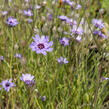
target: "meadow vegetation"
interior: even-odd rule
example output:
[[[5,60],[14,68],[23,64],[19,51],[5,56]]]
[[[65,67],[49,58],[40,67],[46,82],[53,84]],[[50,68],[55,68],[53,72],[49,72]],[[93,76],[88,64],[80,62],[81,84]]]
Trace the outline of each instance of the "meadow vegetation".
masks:
[[[0,109],[109,109],[109,45],[109,15],[108,0],[0,0]]]

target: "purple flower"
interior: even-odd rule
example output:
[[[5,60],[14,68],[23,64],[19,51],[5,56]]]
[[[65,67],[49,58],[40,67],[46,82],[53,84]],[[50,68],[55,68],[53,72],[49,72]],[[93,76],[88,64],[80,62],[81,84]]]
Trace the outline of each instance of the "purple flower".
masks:
[[[103,38],[104,38],[108,37],[100,31],[96,30],[94,30],[93,33],[95,35],[97,35]]]
[[[103,29],[105,26],[103,22],[101,21],[103,20],[94,19],[93,18],[92,23],[96,28]]]
[[[63,31],[63,34],[67,35],[69,34],[65,31],[64,33]]]
[[[13,18],[14,17],[10,17],[6,20],[6,24],[8,24],[10,26],[16,26],[18,23],[17,19]]]
[[[28,3],[30,1],[31,0],[26,0],[24,1]]]
[[[60,41],[61,44],[65,46],[69,45],[69,39],[65,37],[63,37]]]
[[[67,58],[63,58],[62,56],[56,60],[61,64],[67,64],[68,63]]]
[[[28,85],[33,86],[34,84],[34,76],[33,76],[30,74],[22,74],[22,77],[20,77],[20,80],[27,84]]]
[[[67,4],[70,5],[72,8],[75,4],[75,2],[69,0],[65,2],[69,3]]]
[[[57,17],[59,18],[59,19],[63,21],[65,21],[69,18],[66,16],[62,15]]]
[[[32,23],[33,21],[33,20],[29,18],[25,20],[29,23]]]
[[[41,8],[41,6],[40,5],[36,5],[34,8],[34,9],[38,9],[37,10]]]
[[[49,15],[49,20],[52,20],[52,14]]]
[[[76,35],[83,35],[83,28],[82,27],[78,27],[75,25],[74,24],[72,31],[71,29],[72,36],[73,34]]]
[[[1,13],[3,16],[7,15],[8,12],[6,11],[1,11]]]
[[[77,24],[76,20],[74,20],[67,18],[66,21],[70,26],[75,25]]]
[[[4,59],[4,57],[2,55],[0,60],[3,61]]]
[[[78,42],[81,42],[82,38],[81,36],[77,36],[76,39]]]
[[[42,36],[40,39],[40,37],[37,33],[37,36],[36,34],[34,38],[33,36],[34,42],[31,43],[30,47],[34,52],[35,50],[37,54],[41,54],[46,55],[47,53],[45,52],[50,52],[54,49],[53,48],[49,48],[53,45],[53,42],[52,41],[48,42],[49,40],[48,36],[44,37],[46,36]]]
[[[77,10],[81,8],[82,6],[79,4],[77,4],[76,9]]]
[[[33,16],[33,14],[31,10],[26,10],[28,11],[24,10],[24,15],[27,16]]]
[[[42,101],[46,101],[46,96],[44,96],[40,99],[42,99]]]
[[[21,58],[22,57],[21,54],[16,53],[14,56],[17,58]]]
[[[109,78],[107,78],[101,77],[102,80],[109,80]]]
[[[9,92],[10,88],[15,86],[15,84],[11,82],[12,80],[13,79],[9,79],[9,81],[7,80],[3,80],[2,83],[0,83],[1,86],[2,84],[2,88],[0,88],[1,89],[4,88],[5,90],[5,91]]]

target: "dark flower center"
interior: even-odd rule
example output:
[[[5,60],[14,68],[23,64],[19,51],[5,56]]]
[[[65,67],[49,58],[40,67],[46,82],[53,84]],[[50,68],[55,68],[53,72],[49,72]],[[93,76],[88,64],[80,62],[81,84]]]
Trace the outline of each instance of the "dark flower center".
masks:
[[[40,50],[46,47],[44,45],[43,43],[39,43],[41,44],[38,44],[38,47]]]
[[[6,83],[5,86],[8,87],[10,86],[10,83]]]
[[[10,23],[13,23],[11,20]]]
[[[65,43],[65,41],[62,41],[62,45],[66,44]]]
[[[35,82],[34,81],[34,80],[29,81],[31,80],[27,80],[24,82],[28,85],[33,86]]]
[[[78,31],[76,29],[75,34],[78,35]]]

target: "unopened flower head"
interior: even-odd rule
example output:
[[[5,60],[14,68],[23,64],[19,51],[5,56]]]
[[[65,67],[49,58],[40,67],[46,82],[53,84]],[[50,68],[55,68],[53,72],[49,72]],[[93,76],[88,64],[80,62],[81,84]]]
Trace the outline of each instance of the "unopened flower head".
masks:
[[[65,37],[63,37],[60,41],[61,45],[67,46],[68,44],[69,46],[69,39]]]
[[[4,88],[5,91],[9,92],[10,88],[15,86],[15,85],[12,81],[11,83],[12,79],[8,79],[10,80],[3,80],[2,83],[0,83],[1,86],[2,84],[2,87],[0,89]]]
[[[34,38],[33,36],[34,42],[31,43],[30,48],[33,50],[31,51],[36,51],[37,54],[40,54],[47,55],[46,51],[47,52],[52,52],[53,48],[50,47],[54,44],[53,43],[51,40],[49,43],[49,39],[48,36],[44,36],[40,37],[37,33],[37,36],[36,34]]]
[[[22,74],[22,77],[20,77],[20,81],[21,80],[28,85],[33,86],[34,84],[34,76],[33,76],[30,74]]]
[[[41,98],[43,102],[46,101],[46,96],[44,96]]]
[[[0,60],[3,61],[4,59],[3,55],[2,57],[1,55]]]
[[[63,58],[61,55],[61,57],[57,59],[58,63],[63,64],[67,64],[68,63],[67,58]]]
[[[8,24],[9,26],[13,26],[12,27],[17,25],[18,23],[17,19],[12,17],[10,17],[6,20],[6,24]]]

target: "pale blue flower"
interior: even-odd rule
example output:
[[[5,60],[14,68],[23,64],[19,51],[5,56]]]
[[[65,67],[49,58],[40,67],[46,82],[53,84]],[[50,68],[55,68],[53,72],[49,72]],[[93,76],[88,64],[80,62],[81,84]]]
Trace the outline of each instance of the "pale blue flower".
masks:
[[[47,35],[46,37],[44,36],[40,37],[38,34],[37,35],[36,34],[34,38],[33,36],[34,42],[31,43],[30,48],[33,50],[31,51],[36,51],[37,55],[38,54],[48,55],[47,54],[46,52],[52,52],[53,48],[50,47],[54,44],[53,43],[51,40],[49,43],[49,39]]]
[[[12,79],[9,79],[9,81],[7,80],[3,80],[1,84],[0,82],[0,85],[2,85],[2,88],[0,88],[1,90],[3,87],[5,91],[9,92],[10,88],[15,86],[15,85],[12,81],[11,83]]]

